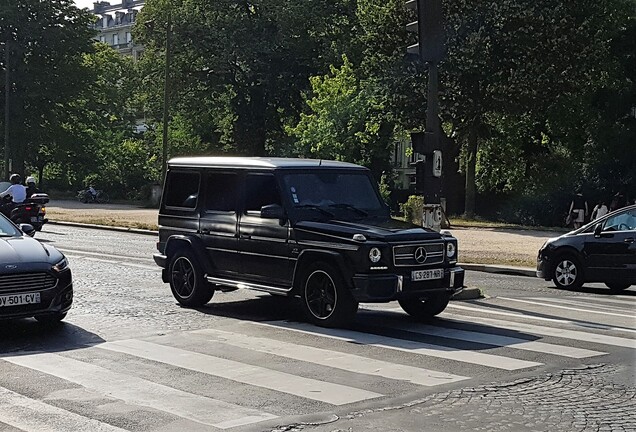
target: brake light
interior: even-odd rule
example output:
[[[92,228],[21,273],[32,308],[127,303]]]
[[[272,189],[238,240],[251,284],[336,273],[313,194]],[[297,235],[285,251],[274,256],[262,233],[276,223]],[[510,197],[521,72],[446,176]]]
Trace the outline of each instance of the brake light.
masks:
[[[32,207],[30,206],[26,206],[25,209],[25,211],[31,211],[32,209]]]

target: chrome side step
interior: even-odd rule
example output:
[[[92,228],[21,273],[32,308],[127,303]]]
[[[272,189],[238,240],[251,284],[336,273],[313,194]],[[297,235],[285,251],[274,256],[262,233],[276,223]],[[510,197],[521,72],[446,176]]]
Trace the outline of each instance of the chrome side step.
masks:
[[[244,282],[227,279],[218,278],[210,276],[206,276],[206,280],[211,283],[224,286],[225,287],[229,287],[233,290],[238,289],[250,289],[260,291],[269,292],[277,294],[286,294],[291,292],[292,287],[287,288],[275,287],[246,282]],[[221,291],[230,291],[225,289],[221,289]]]

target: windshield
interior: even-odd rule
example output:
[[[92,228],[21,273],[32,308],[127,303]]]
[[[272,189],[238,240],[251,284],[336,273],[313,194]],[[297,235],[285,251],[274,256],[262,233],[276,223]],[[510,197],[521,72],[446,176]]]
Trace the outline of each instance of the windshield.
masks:
[[[307,218],[319,218],[358,219],[369,216],[381,216],[386,214],[386,207],[381,201],[374,188],[370,177],[364,172],[341,172],[322,170],[321,171],[285,174],[283,177],[284,191],[296,212]]]
[[[0,214],[0,237],[17,236],[21,234],[15,227],[4,215]]]

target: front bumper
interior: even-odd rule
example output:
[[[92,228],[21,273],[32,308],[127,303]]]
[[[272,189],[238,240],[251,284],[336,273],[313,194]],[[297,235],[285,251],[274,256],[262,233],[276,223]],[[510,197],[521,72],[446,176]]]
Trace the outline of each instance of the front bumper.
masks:
[[[445,292],[452,294],[459,292],[463,289],[465,271],[460,267],[452,267],[444,270],[444,277],[440,279],[425,281],[411,281],[409,275],[387,274],[381,274],[377,275],[369,274],[356,274],[353,278],[353,287],[352,294],[357,302],[386,302],[403,298],[414,297],[426,297],[434,293],[440,293]]]
[[[0,319],[11,319],[60,314],[68,312],[72,306],[73,298],[73,287],[71,270],[67,269],[59,275],[57,284],[53,288],[29,291],[30,292],[36,292],[40,293],[40,303],[15,306],[10,306],[0,307]],[[5,296],[9,296],[15,293],[10,292],[2,292],[0,295]]]
[[[550,262],[547,256],[539,253],[537,260],[537,264],[536,277],[546,280],[550,280],[551,271],[550,266]]]

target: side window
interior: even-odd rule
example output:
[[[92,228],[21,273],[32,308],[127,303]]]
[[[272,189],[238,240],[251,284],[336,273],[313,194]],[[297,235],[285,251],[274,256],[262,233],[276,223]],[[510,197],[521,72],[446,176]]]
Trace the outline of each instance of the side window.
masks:
[[[265,174],[261,175],[257,174],[250,174],[246,176],[245,213],[259,212],[263,206],[274,204],[282,205],[280,195],[274,175],[270,174]]]
[[[168,175],[166,186],[165,205],[168,207],[177,207],[193,209],[196,208],[199,189],[200,177],[199,172],[174,172],[170,171]]]
[[[239,178],[237,174],[233,173],[209,173],[206,175],[207,187],[205,202],[205,208],[207,211],[236,212],[236,204],[239,193]]]
[[[626,211],[611,217],[605,221],[604,231],[623,231],[636,230],[636,210],[629,210],[631,211]]]

